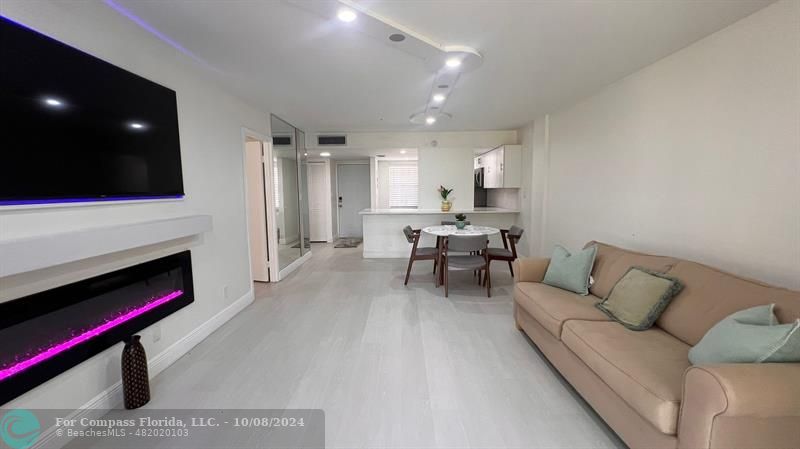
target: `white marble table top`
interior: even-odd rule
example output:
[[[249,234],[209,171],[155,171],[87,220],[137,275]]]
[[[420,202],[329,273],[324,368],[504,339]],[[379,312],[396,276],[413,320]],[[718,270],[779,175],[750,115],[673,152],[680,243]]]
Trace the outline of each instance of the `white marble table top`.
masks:
[[[468,225],[462,230],[457,229],[456,225],[439,225],[422,228],[422,232],[438,236],[445,237],[451,235],[491,235],[500,233],[500,229],[492,227],[472,225]]]
[[[375,208],[377,209],[370,208],[364,209],[359,212],[360,215],[453,215],[458,213],[473,214],[517,214],[521,211],[514,209],[508,209],[496,207],[476,207],[472,209],[452,209],[448,212],[444,212],[439,209],[420,209],[416,208],[412,209],[396,208]]]

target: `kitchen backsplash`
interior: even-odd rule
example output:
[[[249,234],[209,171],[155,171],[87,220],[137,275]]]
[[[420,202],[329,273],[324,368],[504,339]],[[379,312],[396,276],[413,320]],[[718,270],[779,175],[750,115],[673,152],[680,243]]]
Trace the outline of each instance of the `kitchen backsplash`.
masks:
[[[520,200],[519,196],[520,189],[514,188],[502,188],[496,189],[487,189],[487,205],[491,207],[497,207],[516,210],[519,210]]]

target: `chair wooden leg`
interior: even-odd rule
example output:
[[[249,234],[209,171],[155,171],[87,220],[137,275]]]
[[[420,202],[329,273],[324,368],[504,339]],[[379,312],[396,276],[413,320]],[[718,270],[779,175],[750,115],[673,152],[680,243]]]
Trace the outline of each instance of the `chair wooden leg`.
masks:
[[[508,264],[512,279],[514,276],[514,274],[512,261],[508,261]]]
[[[490,267],[491,259],[488,260],[486,267],[486,275],[484,276],[483,283],[480,285],[486,286],[487,284],[488,274]]]
[[[445,293],[445,297],[448,297],[449,293],[449,270],[446,266],[441,268],[444,273]]]
[[[414,260],[413,257],[410,257],[409,259],[406,276],[405,275],[405,280],[404,285],[407,285],[409,279],[410,273],[412,267],[413,261]]]
[[[437,266],[439,266],[440,262],[440,258],[438,254],[437,255],[435,260],[434,258],[434,266],[435,264],[434,271],[434,280],[435,286],[437,289],[440,285],[439,278],[439,273],[435,272]]]
[[[491,297],[491,283],[490,272],[488,264],[487,263],[486,272],[487,294],[487,297]]]

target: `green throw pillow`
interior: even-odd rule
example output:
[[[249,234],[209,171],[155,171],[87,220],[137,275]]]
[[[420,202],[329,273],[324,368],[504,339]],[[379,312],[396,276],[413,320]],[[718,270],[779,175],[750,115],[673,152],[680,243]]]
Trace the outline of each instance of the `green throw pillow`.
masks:
[[[699,343],[689,351],[689,359],[692,364],[783,362],[795,363],[800,362],[800,320],[787,324],[778,324],[773,311],[774,303],[743,310],[730,315],[712,327],[704,336]]]
[[[594,262],[597,250],[596,246],[593,245],[574,254],[572,254],[562,246],[556,245],[542,283],[567,290],[584,295],[588,295],[589,282],[589,278]]]
[[[626,273],[614,286],[608,296],[595,306],[608,316],[631,330],[645,330],[651,327],[666,308],[674,296],[678,294],[684,286],[678,280],[660,273],[651,271],[641,267],[632,267]]]

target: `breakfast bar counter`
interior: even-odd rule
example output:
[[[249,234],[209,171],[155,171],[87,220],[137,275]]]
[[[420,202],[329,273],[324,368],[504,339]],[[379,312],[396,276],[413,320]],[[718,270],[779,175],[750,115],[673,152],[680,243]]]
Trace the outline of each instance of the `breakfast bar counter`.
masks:
[[[364,209],[358,213],[362,216],[363,230],[363,258],[405,258],[409,257],[411,246],[407,241],[402,231],[404,226],[409,225],[416,229],[439,224],[443,221],[455,221],[455,214],[464,213],[471,224],[507,229],[517,221],[519,211],[494,207],[478,207],[467,210],[454,208],[447,212],[443,212],[439,209]],[[424,234],[419,246],[435,246],[435,239],[429,235]],[[499,235],[490,236],[490,245],[503,247]]]

